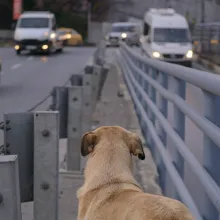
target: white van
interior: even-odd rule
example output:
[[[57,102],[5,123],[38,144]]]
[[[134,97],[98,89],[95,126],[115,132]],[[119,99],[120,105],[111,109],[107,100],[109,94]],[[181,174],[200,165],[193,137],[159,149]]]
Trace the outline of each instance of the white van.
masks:
[[[193,53],[192,48],[192,43],[191,36],[189,28],[188,23],[185,18],[181,15],[176,13],[174,9],[169,8],[167,9],[151,9],[145,13],[144,20],[143,34],[140,41],[140,44],[142,52],[149,57],[173,63],[179,64],[190,67],[192,66]]]
[[[32,11],[30,12],[24,12],[19,18],[16,25],[14,36],[16,53],[19,55],[23,50],[36,51],[44,51],[48,53],[58,51],[62,52],[63,46],[63,40],[61,40],[57,34],[56,29],[57,28],[56,21],[54,14],[47,12]]]

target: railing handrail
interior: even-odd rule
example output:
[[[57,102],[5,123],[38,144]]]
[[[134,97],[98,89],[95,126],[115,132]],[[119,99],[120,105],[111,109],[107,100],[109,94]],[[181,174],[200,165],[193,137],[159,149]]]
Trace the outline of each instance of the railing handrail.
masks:
[[[132,84],[128,79],[128,75],[126,75],[125,78],[126,80],[131,93],[132,98],[134,102],[140,109],[140,111],[144,119],[148,125],[151,129],[151,133],[155,138],[157,145],[157,147],[160,151],[163,160],[165,165],[168,169],[169,174],[179,192],[182,199],[190,208],[194,215],[194,217],[197,217],[197,219],[201,219],[201,216],[192,198],[183,182],[183,181],[180,176],[176,169],[174,167],[172,163],[169,159],[168,153],[166,151],[164,147],[164,145],[160,139],[156,134],[156,133],[155,129],[150,121],[147,117],[142,106],[141,105],[139,100],[138,100],[133,88],[132,89]],[[124,65],[123,61],[120,59],[122,65]]]
[[[144,58],[139,54],[135,51],[125,45],[122,41],[120,46],[128,52],[132,57],[137,59],[149,66],[159,71],[168,73],[173,76],[177,78],[185,81],[197,87],[199,87],[204,90],[214,94],[220,96],[220,77],[217,75],[208,73],[208,72],[198,70],[194,69],[190,69],[186,67],[178,66],[180,65],[171,64],[164,62],[156,60],[153,60],[149,58],[145,57]]]
[[[125,73],[124,76],[131,93],[134,102],[137,107],[136,108],[137,114],[141,115],[142,120],[148,128],[150,134],[156,144],[165,146],[160,140],[159,136],[154,132],[155,130],[153,122],[148,117],[149,110],[154,113],[155,119],[160,125],[163,130],[172,140],[175,145],[175,149],[179,152],[185,162],[189,165],[191,170],[200,182],[203,190],[217,211],[220,212],[219,203],[220,205],[220,188],[209,172],[203,167],[194,155],[188,148],[186,144],[180,135],[168,121],[166,117],[157,106],[156,101],[151,95],[152,95],[149,89],[145,92],[145,83],[152,89],[160,95],[164,99],[170,102],[197,125],[203,132],[205,136],[209,138],[220,148],[220,137],[219,139],[220,128],[207,118],[196,114],[196,111],[185,102],[184,98],[170,92],[169,88],[156,81],[157,73],[162,74],[166,77],[173,77],[194,85],[204,90],[204,95],[208,90],[208,92],[219,96],[220,86],[220,77],[212,74],[162,62],[143,57],[122,42],[120,46],[120,55],[118,59],[120,65]],[[181,193],[185,188],[183,189],[178,189],[178,192],[181,197],[190,207],[197,219],[201,219],[198,214],[197,208],[192,200],[190,195],[185,196]],[[157,147],[169,172],[173,172],[174,166],[170,168],[170,164],[162,157],[166,157],[158,146]],[[147,106],[147,111],[142,107]],[[206,149],[209,147],[205,145]],[[157,140],[156,135],[159,139]]]
[[[170,134],[168,135],[173,137],[172,139],[175,143],[176,148],[177,148],[185,160],[188,164],[191,164],[191,167],[194,172],[200,180],[206,190],[205,190],[217,208],[219,204],[218,198],[220,198],[220,190],[217,184],[216,183],[208,173],[203,168],[195,157],[188,149],[184,142],[179,136],[173,129],[169,123],[159,111],[153,103],[149,98],[145,96],[144,99],[147,103],[152,109],[166,132]],[[142,88],[137,86],[136,88],[142,93],[143,96],[144,92]],[[137,82],[132,81],[136,84]]]
[[[195,110],[191,108],[188,104],[185,103],[183,99],[178,96],[177,95],[170,92],[165,89],[158,83],[147,75],[140,69],[137,67],[131,62],[129,63],[132,67],[136,71],[152,86],[159,92],[161,96],[162,96],[174,104],[181,109],[184,114],[192,120],[194,121],[194,123],[209,137],[220,149],[220,135],[219,137],[220,132],[220,128],[211,122],[207,119],[197,114]]]

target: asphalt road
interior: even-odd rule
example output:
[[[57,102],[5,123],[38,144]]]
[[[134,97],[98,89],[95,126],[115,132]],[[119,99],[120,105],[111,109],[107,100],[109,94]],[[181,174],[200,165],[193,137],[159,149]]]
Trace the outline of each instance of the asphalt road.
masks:
[[[77,47],[75,48],[65,48],[63,53],[54,54],[50,56],[24,54],[20,56],[15,55],[13,48],[0,48],[0,56],[3,62],[3,70],[2,83],[0,86],[0,122],[2,121],[4,113],[22,112],[28,110],[34,106],[48,95],[54,86],[61,86],[67,81],[70,75],[81,72],[89,58],[95,50],[95,48],[89,48]],[[37,110],[47,110],[50,101],[47,101],[40,106],[39,106]],[[0,146],[2,143],[2,138],[0,133]]]

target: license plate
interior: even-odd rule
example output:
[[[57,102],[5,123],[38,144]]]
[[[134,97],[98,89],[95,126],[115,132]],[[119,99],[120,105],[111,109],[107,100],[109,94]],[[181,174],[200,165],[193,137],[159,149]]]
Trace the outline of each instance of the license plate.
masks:
[[[33,46],[29,45],[31,46],[26,46],[26,49],[31,50],[36,49],[36,46]]]

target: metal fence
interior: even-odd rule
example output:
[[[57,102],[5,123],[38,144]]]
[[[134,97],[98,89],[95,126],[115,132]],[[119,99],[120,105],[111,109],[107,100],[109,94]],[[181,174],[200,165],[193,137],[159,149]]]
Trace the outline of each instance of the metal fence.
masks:
[[[63,86],[53,88],[52,95],[52,103],[47,111],[34,111],[33,108],[26,112],[4,114],[4,121],[0,125],[1,128],[4,132],[4,144],[0,149],[0,219],[9,220],[21,220],[21,203],[26,202],[34,201],[34,220],[58,220],[59,176],[59,138],[67,138],[67,171],[82,171],[83,168],[81,163],[80,144],[81,137],[83,133],[91,129],[92,116],[103,85],[109,69],[108,65],[104,62],[105,58],[102,44],[100,44],[95,52],[93,57],[86,66],[82,74],[73,74],[68,82]]]
[[[143,133],[157,165],[159,176],[159,183],[163,191],[164,195],[177,199],[183,202],[190,208],[196,219],[216,220],[219,219],[220,205],[220,174],[219,170],[220,164],[220,127],[219,129],[220,121],[219,117],[220,107],[220,80],[219,76],[196,70],[146,58],[136,52],[123,43],[121,43],[117,58],[133,100],[135,108]],[[193,154],[192,154],[184,141],[185,135],[185,120],[187,116],[202,132],[204,136],[203,149],[204,161],[201,165]],[[204,103],[204,116],[200,115],[185,102],[187,82],[199,88],[203,91]],[[198,208],[197,200],[193,198],[185,183],[184,168],[184,164],[187,164],[202,186],[202,192],[204,196],[203,206]],[[168,102],[173,103],[173,125],[168,120]],[[168,137],[172,139],[175,153],[172,156],[168,150],[167,141]],[[170,79],[172,83],[168,85]],[[194,185],[194,189],[198,186]]]
[[[220,23],[218,22],[214,22],[216,23],[210,23],[198,24],[196,25],[193,33],[194,47],[196,52],[199,53],[216,54],[220,54]]]

